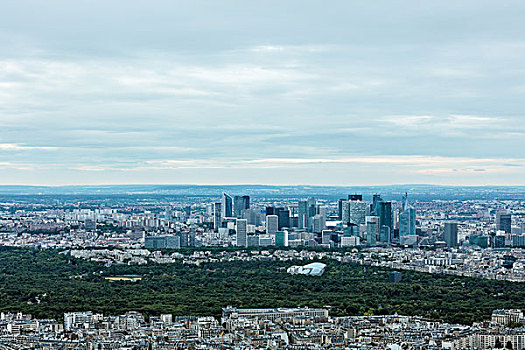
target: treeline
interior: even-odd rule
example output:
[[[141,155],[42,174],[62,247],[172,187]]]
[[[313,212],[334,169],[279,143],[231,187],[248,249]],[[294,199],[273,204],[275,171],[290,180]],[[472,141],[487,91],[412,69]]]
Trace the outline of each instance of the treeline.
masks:
[[[402,271],[403,281],[396,283],[388,282],[389,270],[328,261],[325,274],[321,277],[291,276],[286,273],[286,267],[299,262],[233,262],[204,264],[198,267],[184,265],[180,263],[139,266],[115,265],[108,267],[100,264],[72,258],[53,250],[42,251],[16,248],[0,248],[0,311],[32,313],[35,317],[51,317],[62,319],[63,312],[86,310],[108,314],[117,314],[132,310],[140,311],[147,315],[170,313],[178,315],[220,315],[221,308],[230,305],[241,307],[295,307],[299,306],[320,307],[331,306],[333,315],[390,314],[420,315],[450,322],[467,324],[489,318],[493,309],[504,308],[525,308],[525,289],[523,284],[499,281]],[[110,282],[103,277],[137,273],[143,280],[136,282]]]

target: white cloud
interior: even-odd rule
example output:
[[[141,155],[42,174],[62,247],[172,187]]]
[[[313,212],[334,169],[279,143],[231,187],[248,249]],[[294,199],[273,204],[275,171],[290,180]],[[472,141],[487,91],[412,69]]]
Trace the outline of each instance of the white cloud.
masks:
[[[505,164],[512,164],[516,167],[525,167],[525,159],[476,158],[431,156],[415,155],[410,156],[400,155],[382,155],[380,156],[365,156],[343,157],[319,158],[265,158],[249,160],[224,159],[188,160],[166,160],[146,161],[146,166],[137,167],[140,169],[150,166],[155,169],[200,168],[272,168],[302,166],[314,166],[324,164],[345,164],[349,165],[356,164],[380,165],[385,166],[395,165],[416,168],[431,168],[417,171],[421,173],[437,172],[460,167],[467,169],[464,171],[474,172],[484,168],[506,170],[510,168]]]
[[[45,178],[49,172],[68,174],[68,170],[80,173],[78,182],[93,176],[94,181],[103,181],[108,172],[125,173],[141,181],[154,181],[161,169],[165,173],[196,172],[213,182],[218,170],[230,171],[225,182],[242,182],[251,169],[267,182],[287,172],[292,180],[322,182],[351,181],[359,171],[366,180],[378,174],[388,181],[392,172],[398,172],[401,179],[412,176],[412,181],[453,177],[467,184],[476,177],[507,172],[522,183],[525,123],[522,109],[525,48],[517,9],[468,5],[412,6],[409,12],[390,6],[357,5],[341,2],[332,7],[305,2],[300,11],[282,1],[277,17],[273,4],[234,3],[227,0],[216,5],[158,6],[152,7],[108,5],[116,15],[93,4],[80,13],[76,6],[45,5],[46,16],[28,16],[22,1],[0,4],[1,36],[5,44],[0,56],[0,161],[6,166],[34,168],[49,182],[62,177]],[[88,25],[81,30],[69,19],[77,17]],[[6,180],[19,181],[19,177],[3,173]],[[226,18],[221,11],[234,11],[237,15]],[[128,18],[140,19],[147,31]],[[502,162],[518,163],[510,171]],[[469,19],[469,31],[464,31],[464,20]]]
[[[502,117],[494,117],[467,115],[451,114],[442,116],[436,115],[398,115],[381,118],[380,121],[390,123],[396,126],[407,128],[424,130],[427,129],[440,132],[447,132],[453,129],[474,129],[485,128],[491,126],[505,126],[506,118]]]
[[[0,150],[5,151],[15,151],[36,150],[55,150],[59,149],[58,147],[42,146],[32,146],[22,145],[14,143],[0,143]]]

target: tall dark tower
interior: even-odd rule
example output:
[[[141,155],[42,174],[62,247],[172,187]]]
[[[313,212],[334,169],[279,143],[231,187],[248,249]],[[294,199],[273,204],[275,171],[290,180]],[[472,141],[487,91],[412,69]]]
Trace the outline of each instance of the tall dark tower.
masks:
[[[379,224],[381,229],[384,225],[385,226],[389,227],[391,233],[393,230],[392,209],[392,207],[391,202],[378,202],[378,208]]]

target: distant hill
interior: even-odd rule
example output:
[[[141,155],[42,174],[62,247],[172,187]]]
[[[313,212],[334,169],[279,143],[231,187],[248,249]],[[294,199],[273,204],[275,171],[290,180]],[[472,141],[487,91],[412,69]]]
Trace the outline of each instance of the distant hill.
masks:
[[[314,196],[320,198],[346,198],[348,194],[363,194],[365,200],[369,200],[374,193],[379,193],[386,199],[399,199],[405,192],[409,193],[411,199],[421,200],[438,199],[510,199],[525,200],[525,186],[450,186],[411,184],[404,185],[374,186],[309,186],[305,185],[289,186],[255,185],[114,185],[92,186],[31,186],[9,185],[0,186],[0,195],[7,196],[76,196],[80,195],[93,196],[132,196],[136,197],[145,196],[151,197],[160,196],[191,196],[214,197],[220,196],[223,191],[234,195],[238,194],[249,195],[256,197],[301,197]]]

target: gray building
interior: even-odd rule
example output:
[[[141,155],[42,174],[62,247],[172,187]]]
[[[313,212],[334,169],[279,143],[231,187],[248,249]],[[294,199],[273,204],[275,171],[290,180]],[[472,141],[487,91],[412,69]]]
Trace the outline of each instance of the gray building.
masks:
[[[443,236],[444,240],[449,247],[457,247],[458,245],[458,223],[456,222],[445,222],[444,230],[444,234]]]
[[[221,207],[222,211],[221,213],[221,217],[224,218],[228,218],[233,217],[233,198],[229,195],[225,193],[222,194]]]
[[[179,236],[167,235],[162,236],[151,236],[145,237],[145,249],[180,249],[181,245]]]
[[[344,224],[349,222],[356,225],[360,225],[365,224],[365,219],[369,212],[369,203],[358,200],[349,200],[342,203],[342,220]]]
[[[214,231],[218,233],[218,229],[222,226],[222,203],[218,202],[216,203],[214,203],[213,214],[213,223]]]
[[[245,219],[237,219],[236,222],[236,245],[240,247],[246,247],[248,246],[247,237],[247,220]]]
[[[370,246],[375,246],[377,243],[377,237],[378,227],[376,222],[368,222],[367,225],[367,245]]]
[[[400,213],[399,218],[399,234],[400,238],[407,235],[416,235],[416,211],[413,207],[409,207]]]
[[[511,233],[511,228],[512,214],[509,213],[505,211],[498,211],[496,214],[496,229],[499,230],[503,231],[506,233]]]
[[[234,196],[233,205],[233,213],[236,218],[242,218],[243,216],[243,211],[249,209],[250,207],[250,197],[248,196]]]
[[[276,215],[267,215],[266,218],[266,233],[273,236],[278,230],[278,216]]]

